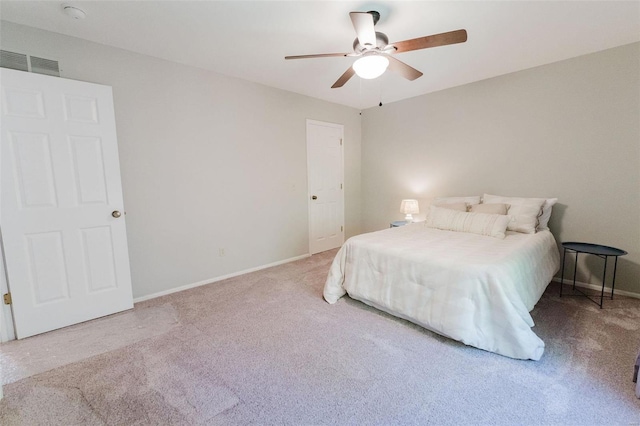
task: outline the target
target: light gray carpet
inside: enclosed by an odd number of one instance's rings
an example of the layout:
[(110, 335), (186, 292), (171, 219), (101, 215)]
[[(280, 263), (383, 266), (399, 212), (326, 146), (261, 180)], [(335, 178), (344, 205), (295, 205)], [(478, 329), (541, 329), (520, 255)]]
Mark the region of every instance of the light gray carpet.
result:
[(519, 361), (465, 346), (344, 297), (333, 307), (322, 300), (322, 287), (335, 250), (311, 258), (137, 304), (136, 311), (166, 306), (176, 324), (162, 334), (6, 385), (4, 401), (0, 402), (0, 423), (4, 425), (58, 424), (62, 425), (253, 424), (595, 424), (640, 424), (640, 401), (634, 396), (633, 367), (640, 343), (640, 300), (619, 297), (606, 301), (603, 310), (582, 297), (559, 298), (557, 284), (551, 285), (533, 312), (536, 332), (548, 345), (541, 361)]

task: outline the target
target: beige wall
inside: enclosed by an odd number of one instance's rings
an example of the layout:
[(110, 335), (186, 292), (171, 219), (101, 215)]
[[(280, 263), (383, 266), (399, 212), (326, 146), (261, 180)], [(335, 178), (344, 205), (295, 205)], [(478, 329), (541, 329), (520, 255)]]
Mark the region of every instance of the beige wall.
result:
[[(202, 70), (82, 40), (2, 21), (0, 43), (2, 49), (59, 60), (62, 77), (109, 85), (113, 87), (134, 295), (140, 297), (306, 254), (308, 249), (306, 150), (306, 118), (344, 124), (346, 236), (360, 233), (360, 143), (361, 119), (357, 110)], [(225, 248), (226, 256), (219, 257), (219, 248)]]
[[(558, 241), (583, 241), (616, 246), (630, 252), (619, 262), (617, 288), (640, 294), (640, 43), (625, 46), (483, 81), (363, 111), (362, 165), (363, 231), (369, 231), (388, 227), (389, 221), (403, 218), (398, 211), (401, 198), (416, 198), (420, 200), (422, 217), (432, 198), (438, 196), (495, 194), (512, 196), (559, 197), (559, 203), (552, 214), (551, 229)], [(596, 283), (601, 275), (602, 260), (591, 258), (581, 266), (580, 280)]]
[[(581, 240), (617, 246), (630, 252), (620, 261), (617, 288), (640, 293), (640, 43), (622, 47), (366, 110), (361, 119), (356, 110), (214, 73), (28, 27), (1, 22), (0, 48), (59, 60), (64, 77), (112, 85), (114, 92), (133, 281), (135, 298), (301, 255), (308, 252), (305, 126), (305, 118), (345, 124), (345, 223), (347, 236), (387, 227), (390, 220), (402, 219), (398, 209), (401, 198), (419, 198), (423, 217), (431, 197), (491, 193), (509, 195), (560, 197), (550, 225), (558, 241)], [(602, 265), (596, 258), (581, 266), (581, 279), (596, 282)], [(217, 256), (220, 247), (225, 247), (226, 257)]]

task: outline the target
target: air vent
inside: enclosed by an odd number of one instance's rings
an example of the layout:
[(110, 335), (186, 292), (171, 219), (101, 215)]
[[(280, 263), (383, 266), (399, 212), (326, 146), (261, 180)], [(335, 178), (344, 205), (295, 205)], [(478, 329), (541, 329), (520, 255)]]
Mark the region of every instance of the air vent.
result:
[(58, 63), (57, 61), (32, 56), (30, 57), (31, 67), (31, 72), (36, 73), (49, 75), (59, 77), (60, 73)]
[(0, 67), (8, 68), (23, 71), (28, 71), (28, 62), (27, 55), (11, 52), (3, 50), (0, 50)]
[(27, 55), (3, 50), (0, 50), (0, 67), (8, 68), (23, 71), (29, 71), (36, 73), (59, 77), (60, 75), (59, 65), (57, 61)]

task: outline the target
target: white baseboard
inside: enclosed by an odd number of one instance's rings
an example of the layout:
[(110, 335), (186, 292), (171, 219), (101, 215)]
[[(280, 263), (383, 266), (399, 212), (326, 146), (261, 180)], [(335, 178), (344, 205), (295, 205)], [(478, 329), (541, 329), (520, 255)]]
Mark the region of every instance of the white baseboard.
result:
[[(576, 286), (589, 289), (600, 291), (602, 290), (602, 285), (586, 283), (582, 282), (576, 281)], [(622, 290), (614, 289), (614, 295), (618, 295), (630, 297), (640, 299), (640, 293), (631, 292)], [(566, 285), (572, 285), (574, 280), (570, 279), (564, 279), (562, 282)], [(611, 294), (611, 287), (605, 285), (605, 295)], [(554, 277), (551, 281), (560, 283), (561, 279), (556, 277)]]
[(189, 284), (163, 291), (139, 297), (134, 299), (133, 302), (136, 303), (163, 296), (174, 293), (209, 284), (231, 278), (265, 269), (276, 266), (310, 257), (309, 253), (302, 255), (287, 259), (256, 267), (213, 278), (208, 279), (194, 283)]

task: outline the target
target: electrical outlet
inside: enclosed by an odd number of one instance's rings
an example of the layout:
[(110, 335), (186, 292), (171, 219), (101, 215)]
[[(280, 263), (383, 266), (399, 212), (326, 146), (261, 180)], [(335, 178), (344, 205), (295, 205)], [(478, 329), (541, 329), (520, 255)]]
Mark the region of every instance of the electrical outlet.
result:
[(219, 248), (219, 255), (220, 257), (224, 257), (225, 255), (225, 249), (223, 248)]

